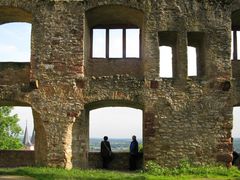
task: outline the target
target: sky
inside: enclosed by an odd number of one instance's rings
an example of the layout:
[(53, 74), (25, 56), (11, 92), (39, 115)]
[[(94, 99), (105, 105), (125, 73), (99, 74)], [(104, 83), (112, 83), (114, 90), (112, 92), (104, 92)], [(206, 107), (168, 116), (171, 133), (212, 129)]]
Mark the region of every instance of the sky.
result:
[[(142, 110), (131, 108), (113, 107), (110, 107), (106, 108), (101, 108), (90, 111), (90, 120), (89, 124), (90, 130), (90, 137), (94, 138), (99, 137), (107, 136), (110, 138), (131, 138), (133, 134), (134, 135), (135, 135), (142, 138), (142, 114)], [(95, 130), (100, 129), (97, 131)]]
[[(111, 138), (130, 138), (134, 134), (138, 137), (142, 137), (142, 111), (137, 109), (120, 107), (110, 107), (108, 108), (102, 108), (90, 111), (90, 137), (102, 137), (107, 134)], [(25, 23), (8, 23), (0, 26), (0, 62), (30, 62), (30, 46), (31, 28), (31, 24)], [(159, 47), (160, 53), (160, 69), (159, 76), (161, 77), (172, 78), (172, 48), (165, 46)], [(20, 120), (19, 124), (24, 131), (27, 122), (28, 128), (28, 132), (31, 136), (33, 129), (33, 119), (31, 107), (15, 107), (11, 114), (18, 114)], [(188, 68), (188, 75), (192, 76), (196, 75), (196, 49), (192, 47), (188, 47), (188, 66), (192, 68)], [(234, 107), (233, 110), (233, 124), (232, 137), (240, 137), (240, 107)], [(136, 36), (134, 36), (133, 31), (129, 33), (128, 37), (132, 37), (131, 38), (126, 46), (133, 46), (133, 44), (136, 44)], [(111, 33), (116, 35), (116, 39), (119, 39), (119, 30)], [(138, 56), (137, 51), (133, 50), (134, 55), (129, 52), (129, 56)], [(102, 44), (104, 44), (103, 38), (97, 37)], [(99, 55), (104, 56), (104, 53)], [(98, 54), (102, 52), (97, 51)], [(102, 33), (100, 30), (98, 33)]]

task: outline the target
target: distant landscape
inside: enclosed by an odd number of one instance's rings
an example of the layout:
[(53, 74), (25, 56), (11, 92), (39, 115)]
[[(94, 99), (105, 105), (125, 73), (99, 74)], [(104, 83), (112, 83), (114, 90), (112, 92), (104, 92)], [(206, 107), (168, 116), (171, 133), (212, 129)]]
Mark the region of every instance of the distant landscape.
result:
[[(109, 140), (111, 144), (111, 148), (113, 152), (129, 152), (129, 146), (131, 142), (131, 139), (109, 139)], [(102, 140), (102, 138), (92, 138), (91, 140), (90, 138), (90, 142), (89, 146), (90, 152), (100, 152), (100, 144)], [(240, 138), (234, 138), (233, 141), (233, 148), (236, 152), (240, 153)], [(139, 139), (138, 141), (139, 145), (142, 144), (142, 139)], [(22, 143), (23, 137), (24, 136), (20, 136), (20, 139)]]
[[(109, 139), (109, 141), (111, 145), (111, 150), (114, 152), (129, 152), (129, 148), (131, 141), (131, 139)], [(89, 147), (90, 145), (89, 149), (90, 147), (90, 152), (100, 152), (100, 146), (102, 139), (103, 138), (91, 138), (90, 140), (90, 144)], [(142, 144), (142, 139), (139, 139), (138, 141), (139, 145)]]
[[(111, 147), (113, 152), (129, 152), (129, 147), (131, 140), (132, 139), (110, 139)], [(90, 152), (99, 152), (100, 150), (100, 144), (102, 140), (103, 139), (97, 138), (92, 138), (94, 139), (90, 139)], [(234, 138), (233, 141), (233, 148), (236, 152), (240, 153), (240, 138)], [(142, 140), (138, 140), (139, 144), (142, 144)]]
[(234, 151), (238, 152), (239, 154), (240, 152), (240, 138), (234, 138), (233, 141), (233, 147)]

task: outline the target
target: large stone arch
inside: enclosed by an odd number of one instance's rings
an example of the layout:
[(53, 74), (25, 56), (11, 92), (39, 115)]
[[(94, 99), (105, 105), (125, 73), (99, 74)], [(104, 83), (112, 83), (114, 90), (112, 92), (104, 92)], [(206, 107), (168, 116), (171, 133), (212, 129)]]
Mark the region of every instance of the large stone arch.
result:
[[(103, 100), (90, 102), (86, 104), (85, 103), (84, 109), (79, 113), (80, 115), (76, 120), (74, 123), (73, 127), (72, 142), (72, 161), (73, 167), (89, 168), (88, 160), (89, 162), (89, 112), (92, 110), (105, 107), (128, 107), (142, 110), (144, 116), (144, 106), (141, 104), (136, 102), (125, 100), (111, 100), (107, 99), (109, 100)], [(144, 130), (143, 132), (143, 144), (144, 142)], [(144, 123), (143, 121), (143, 125), (144, 127)]]

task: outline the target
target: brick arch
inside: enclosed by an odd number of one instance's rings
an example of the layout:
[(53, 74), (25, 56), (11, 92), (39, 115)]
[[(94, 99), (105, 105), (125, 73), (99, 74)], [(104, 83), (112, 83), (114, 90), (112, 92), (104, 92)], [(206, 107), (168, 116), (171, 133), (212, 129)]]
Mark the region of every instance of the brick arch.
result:
[(143, 25), (143, 19), (144, 15), (143, 11), (133, 8), (127, 6), (119, 5), (103, 5), (88, 10), (87, 9), (86, 14), (88, 25), (88, 27), (93, 27), (97, 25), (110, 24), (118, 24), (135, 25), (139, 27), (142, 27)]
[(232, 30), (239, 30), (240, 28), (240, 20), (239, 22), (240, 14), (240, 7), (239, 5), (239, 9), (236, 10), (232, 12), (231, 18), (232, 20)]
[(0, 6), (0, 24), (8, 23), (13, 22), (26, 22), (31, 23), (32, 21), (32, 14), (29, 12), (21, 8), (6, 6)]
[(127, 107), (143, 110), (143, 105), (140, 104), (132, 101), (124, 100), (103, 100), (99, 101), (96, 101), (89, 103), (85, 105), (85, 109), (89, 111), (95, 109), (106, 107)]

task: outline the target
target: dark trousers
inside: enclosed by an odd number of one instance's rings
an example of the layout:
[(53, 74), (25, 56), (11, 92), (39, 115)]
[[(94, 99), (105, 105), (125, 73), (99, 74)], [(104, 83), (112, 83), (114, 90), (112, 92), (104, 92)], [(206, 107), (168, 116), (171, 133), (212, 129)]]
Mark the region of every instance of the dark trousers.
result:
[(109, 165), (110, 159), (109, 157), (102, 157), (102, 168), (104, 169), (108, 169)]
[(137, 155), (130, 155), (129, 162), (129, 170), (136, 170), (137, 168), (137, 157), (138, 159)]

